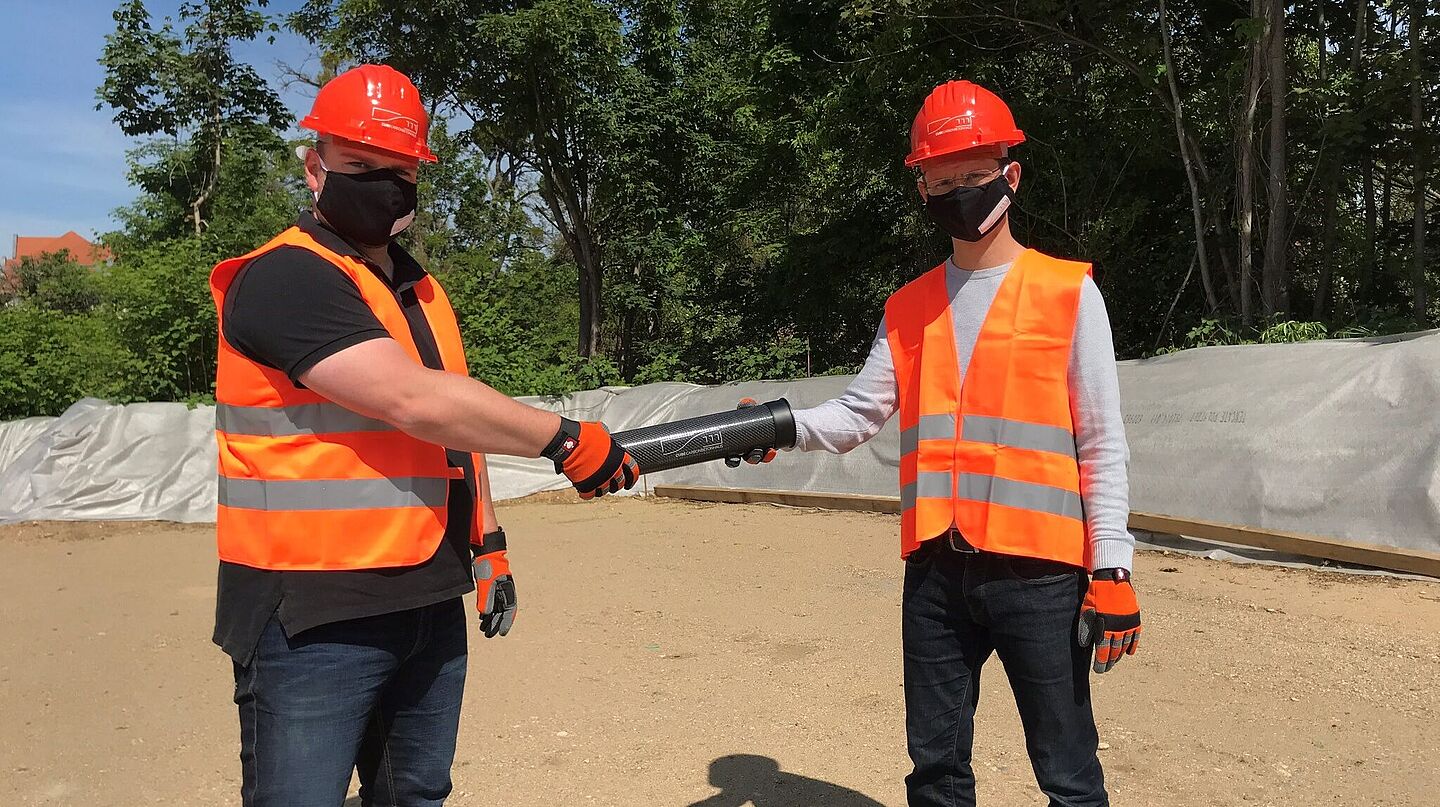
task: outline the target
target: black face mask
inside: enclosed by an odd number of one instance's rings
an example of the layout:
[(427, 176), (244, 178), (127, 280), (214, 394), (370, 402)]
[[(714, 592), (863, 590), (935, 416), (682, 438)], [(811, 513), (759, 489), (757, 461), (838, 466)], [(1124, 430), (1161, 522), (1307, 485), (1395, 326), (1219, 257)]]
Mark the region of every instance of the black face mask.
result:
[[(943, 195), (926, 197), (926, 210), (931, 219), (953, 238), (969, 242), (979, 241), (1003, 221), (1016, 195), (1003, 172), (990, 182), (978, 187), (958, 187)], [(994, 217), (982, 231), (981, 226)]]
[(380, 169), (354, 174), (339, 173), (327, 169), (326, 182), (316, 201), (316, 207), (327, 223), (339, 234), (354, 243), (366, 246), (384, 246), (411, 224), (417, 205), (417, 184), (407, 180), (393, 169)]

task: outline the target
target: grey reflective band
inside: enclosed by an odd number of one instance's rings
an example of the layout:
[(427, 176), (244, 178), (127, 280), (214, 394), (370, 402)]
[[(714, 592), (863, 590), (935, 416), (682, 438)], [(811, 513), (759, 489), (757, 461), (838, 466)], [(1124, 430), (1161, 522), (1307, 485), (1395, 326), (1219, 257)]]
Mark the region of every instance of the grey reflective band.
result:
[(356, 432), (395, 431), (394, 427), (382, 421), (366, 417), (336, 404), (321, 403), (276, 407), (251, 407), (222, 404), (216, 406), (216, 428), (226, 434), (261, 436), (280, 436)]
[(416, 507), (441, 507), (446, 504), (449, 485), (448, 478), (419, 477), (331, 480), (269, 480), (237, 479), (220, 476), (218, 488), (218, 505), (234, 508), (271, 511), (357, 510)]
[(961, 474), (958, 486), (960, 498), (1046, 513), (1079, 520), (1083, 518), (1083, 504), (1079, 494), (1065, 489), (977, 474)]
[(950, 500), (954, 491), (951, 474), (947, 472), (922, 472), (917, 475), (917, 482), (903, 485), (901, 491), (902, 509), (907, 509), (914, 506), (918, 498)]
[(956, 416), (948, 414), (922, 415), (917, 426), (901, 431), (901, 451), (902, 455), (918, 450), (919, 440), (942, 439), (954, 441), (956, 434)]
[(937, 498), (948, 499), (952, 497), (954, 490), (952, 475), (948, 472), (922, 472), (917, 475), (916, 492), (918, 498)]
[(996, 417), (964, 415), (961, 439), (968, 441), (988, 443), (1017, 448), (1057, 453), (1072, 458), (1076, 458), (1076, 448), (1073, 434), (1061, 427), (1036, 424)]

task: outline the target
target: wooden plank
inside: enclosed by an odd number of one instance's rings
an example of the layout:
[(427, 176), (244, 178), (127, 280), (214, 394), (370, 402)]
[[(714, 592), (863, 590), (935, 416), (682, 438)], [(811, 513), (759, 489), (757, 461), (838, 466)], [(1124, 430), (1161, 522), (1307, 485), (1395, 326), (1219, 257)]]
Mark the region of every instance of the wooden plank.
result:
[(901, 511), (898, 497), (879, 497), (850, 494), (796, 491), (718, 488), (710, 487), (661, 485), (655, 487), (654, 492), (657, 496), (721, 503), (765, 503), (821, 509), (875, 512), (897, 514)]
[(1145, 513), (1131, 512), (1130, 528), (1184, 536), (1386, 569), (1440, 578), (1440, 553), (1423, 550), (1400, 548), (1290, 532)]
[[(1341, 539), (1132, 511), (1129, 526), (1134, 529), (1187, 536), (1195, 538), (1440, 578), (1440, 553), (1370, 544)], [(729, 503), (768, 503), (822, 509), (877, 512), (895, 514), (899, 512), (899, 498), (817, 492), (720, 488), (689, 486), (656, 486), (655, 495), (690, 500)]]

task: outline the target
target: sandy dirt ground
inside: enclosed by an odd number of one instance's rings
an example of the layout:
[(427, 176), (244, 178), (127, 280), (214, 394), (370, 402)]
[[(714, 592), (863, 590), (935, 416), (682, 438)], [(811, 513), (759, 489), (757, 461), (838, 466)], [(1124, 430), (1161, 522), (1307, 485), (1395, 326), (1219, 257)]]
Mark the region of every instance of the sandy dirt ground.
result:
[[(903, 804), (904, 749), (899, 640), (900, 566), (892, 517), (633, 499), (588, 505), (530, 501), (501, 506), (522, 604), (515, 630), (504, 640), (472, 636), (469, 680), (451, 805), (632, 805), (668, 807), (867, 807)], [(1116, 805), (1435, 805), (1440, 795), (1440, 584), (1218, 563), (1159, 553), (1141, 553), (1136, 576), (1146, 624), (1143, 652), (1095, 682), (1106, 770)], [(238, 739), (229, 662), (209, 641), (215, 592), (212, 529), (204, 525), (40, 523), (0, 528), (0, 805), (238, 805)], [(1000, 664), (993, 660), (985, 672), (975, 755), (982, 804), (1040, 805)]]

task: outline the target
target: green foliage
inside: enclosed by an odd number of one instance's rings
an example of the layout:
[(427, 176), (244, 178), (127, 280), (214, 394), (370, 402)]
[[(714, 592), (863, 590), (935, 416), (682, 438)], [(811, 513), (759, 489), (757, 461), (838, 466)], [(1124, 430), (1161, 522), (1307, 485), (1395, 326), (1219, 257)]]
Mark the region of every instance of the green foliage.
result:
[(38, 257), (24, 256), (13, 269), (16, 282), (15, 296), (32, 301), (34, 306), (64, 314), (84, 313), (96, 306), (101, 298), (97, 282), (92, 270), (75, 262), (65, 249), (57, 253), (44, 253)]
[(187, 238), (156, 243), (122, 252), (114, 267), (104, 276), (106, 303), (104, 309), (117, 342), (141, 361), (129, 382), (149, 400), (186, 400), (209, 394), (213, 387), (216, 352), (216, 319), (208, 283), (209, 268), (226, 256), (204, 239)]
[(0, 309), (0, 420), (39, 415), (57, 415), (80, 397), (93, 396), (123, 402), (137, 399), (137, 390), (129, 381), (140, 362), (115, 340), (105, 316), (91, 312), (66, 314), (24, 301)]
[(1297, 343), (1335, 338), (1351, 338), (1376, 335), (1374, 331), (1363, 326), (1350, 326), (1332, 334), (1326, 323), (1310, 321), (1275, 320), (1257, 331), (1253, 329), (1246, 330), (1236, 322), (1207, 318), (1189, 330), (1180, 344), (1155, 351), (1157, 356), (1186, 349), (1222, 345)]
[(1319, 340), (1329, 338), (1328, 328), (1323, 322), (1314, 322), (1283, 321), (1274, 323), (1262, 330), (1256, 341), (1263, 344), (1292, 343)]
[(531, 252), (506, 271), (499, 271), (496, 264), (467, 254), (436, 275), (454, 305), (466, 348), (466, 356), (471, 374), (510, 395), (560, 394), (581, 388), (573, 335), (578, 315), (571, 272), (562, 264)]

